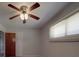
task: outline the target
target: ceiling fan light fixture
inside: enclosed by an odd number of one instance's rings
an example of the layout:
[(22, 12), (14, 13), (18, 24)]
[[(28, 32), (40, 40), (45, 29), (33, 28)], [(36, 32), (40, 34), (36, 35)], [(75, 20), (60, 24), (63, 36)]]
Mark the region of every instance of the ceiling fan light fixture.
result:
[(25, 18), (27, 21), (28, 17), (28, 14), (25, 14)]
[(22, 20), (27, 20), (28, 18), (28, 14), (22, 14), (24, 13), (20, 14), (21, 21)]

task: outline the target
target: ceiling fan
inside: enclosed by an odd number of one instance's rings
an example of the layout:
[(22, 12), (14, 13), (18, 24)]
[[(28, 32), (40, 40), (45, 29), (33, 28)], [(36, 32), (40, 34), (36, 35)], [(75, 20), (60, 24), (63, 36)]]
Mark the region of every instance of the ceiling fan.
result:
[(8, 4), (8, 6), (20, 12), (20, 13), (16, 15), (9, 18), (11, 20), (19, 16), (21, 16), (19, 17), (23, 20), (23, 24), (25, 24), (27, 19), (29, 18), (27, 17), (32, 17), (34, 19), (39, 20), (40, 18), (30, 13), (31, 11), (41, 6), (40, 5), (40, 4), (36, 2), (37, 3), (33, 4), (29, 9), (27, 6), (23, 5), (19, 8), (18, 8), (11, 4)]

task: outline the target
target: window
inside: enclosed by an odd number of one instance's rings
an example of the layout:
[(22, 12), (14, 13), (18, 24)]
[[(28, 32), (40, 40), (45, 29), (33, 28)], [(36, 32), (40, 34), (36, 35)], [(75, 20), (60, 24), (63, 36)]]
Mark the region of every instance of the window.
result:
[(79, 34), (79, 13), (77, 13), (67, 19), (67, 35), (78, 34)]
[(65, 19), (65, 20), (62, 21), (58, 23), (50, 28), (50, 38), (64, 37), (67, 36), (72, 35), (79, 34), (79, 12), (77, 13), (76, 13), (70, 17)]
[(0, 31), (0, 57), (3, 57), (4, 55), (4, 32)]
[(51, 38), (56, 37), (64, 36), (65, 34), (65, 22), (63, 21), (61, 22), (60, 22), (54, 26), (50, 28), (50, 36)]

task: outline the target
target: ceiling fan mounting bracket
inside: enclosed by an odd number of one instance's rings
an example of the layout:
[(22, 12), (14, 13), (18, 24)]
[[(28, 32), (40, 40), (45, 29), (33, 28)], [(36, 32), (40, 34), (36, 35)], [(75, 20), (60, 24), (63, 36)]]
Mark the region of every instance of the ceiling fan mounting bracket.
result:
[(20, 7), (21, 12), (24, 14), (28, 13), (27, 12), (28, 7), (23, 5), (23, 6)]

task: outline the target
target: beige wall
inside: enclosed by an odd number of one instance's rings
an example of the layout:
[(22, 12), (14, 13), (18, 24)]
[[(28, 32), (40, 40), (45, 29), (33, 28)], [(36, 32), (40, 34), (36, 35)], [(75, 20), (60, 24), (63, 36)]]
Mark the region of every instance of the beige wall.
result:
[(54, 18), (51, 18), (51, 21), (47, 22), (49, 23), (45, 25), (41, 30), (42, 30), (41, 33), (42, 33), (41, 38), (42, 36), (41, 43), (42, 41), (41, 46), (41, 56), (54, 56), (55, 57), (56, 56), (61, 57), (59, 56), (63, 57), (66, 56), (64, 57), (69, 56), (67, 57), (72, 56), (79, 56), (79, 42), (49, 42), (49, 29), (55, 22), (56, 21), (58, 20), (59, 22), (59, 18), (61, 21), (61, 18), (70, 13), (79, 8), (79, 3), (71, 3), (71, 5), (66, 5), (68, 6), (63, 9), (65, 10), (63, 10), (57, 14)]
[(6, 29), (1, 23), (0, 26), (0, 31), (4, 31), (5, 33)]
[(23, 56), (27, 57), (28, 55), (28, 57), (32, 56), (30, 57), (35, 56), (40, 56), (40, 30), (36, 29), (9, 29), (11, 28), (7, 29), (7, 32), (16, 32), (16, 56), (22, 56), (23, 58)]

